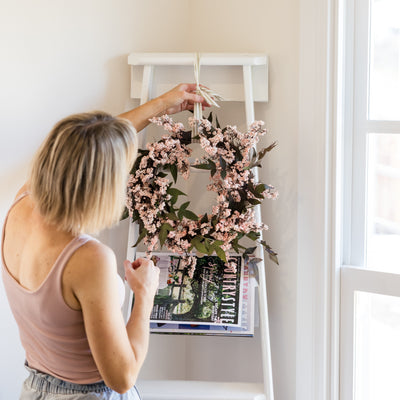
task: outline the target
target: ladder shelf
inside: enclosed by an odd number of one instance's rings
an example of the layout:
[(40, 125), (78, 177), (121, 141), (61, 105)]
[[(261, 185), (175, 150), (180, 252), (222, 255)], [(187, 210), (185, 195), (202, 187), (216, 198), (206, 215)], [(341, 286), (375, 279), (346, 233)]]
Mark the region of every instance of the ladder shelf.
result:
[[(161, 380), (139, 380), (137, 385), (144, 400), (261, 400), (274, 400), (271, 358), (266, 281), (264, 259), (264, 251), (258, 245), (256, 256), (262, 260), (258, 265), (259, 282), (258, 287), (258, 298), (263, 378), (263, 383), (242, 383), (201, 381)], [(225, 99), (244, 102), (247, 127), (254, 121), (254, 101), (268, 101), (268, 57), (263, 54), (202, 53), (201, 58), (202, 78), (204, 73), (208, 76), (207, 84), (221, 94)], [(139, 99), (141, 104), (173, 87), (177, 82), (188, 81), (193, 81), (193, 67), (196, 55), (191, 53), (131, 53), (128, 58), (128, 63), (131, 68), (131, 97)], [(131, 246), (137, 236), (137, 225), (130, 223), (129, 228), (127, 254), (128, 259), (135, 259), (135, 250)], [(129, 295), (124, 305), (124, 314), (128, 316), (132, 297), (128, 287)], [(256, 219), (261, 222), (261, 211), (259, 205), (255, 207)], [(141, 133), (139, 147), (144, 147), (146, 134)], [(154, 77), (156, 67), (157, 72), (161, 71), (157, 81)], [(212, 81), (223, 76), (222, 83)], [(257, 181), (258, 172), (256, 168), (254, 174)], [(179, 73), (179, 77), (174, 75), (175, 70)]]

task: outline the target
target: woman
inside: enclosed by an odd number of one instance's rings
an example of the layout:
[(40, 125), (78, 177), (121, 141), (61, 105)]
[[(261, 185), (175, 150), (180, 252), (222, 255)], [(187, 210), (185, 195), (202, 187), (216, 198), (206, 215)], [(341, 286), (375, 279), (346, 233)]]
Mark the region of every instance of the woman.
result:
[(59, 122), (50, 133), (35, 156), (29, 181), (19, 192), (4, 222), (2, 242), (3, 279), (10, 306), (19, 327), (22, 344), (26, 352), (26, 366), (30, 374), (23, 386), (20, 400), (45, 399), (139, 399), (134, 385), (147, 352), (149, 337), (149, 319), (158, 282), (159, 271), (150, 260), (139, 259), (132, 263), (125, 261), (125, 278), (135, 294), (135, 304), (126, 326), (122, 317), (120, 296), (123, 285), (118, 276), (115, 256), (111, 249), (88, 235), (115, 224), (119, 220), (124, 203), (126, 181), (137, 152), (136, 132), (144, 128), (152, 116), (192, 109), (194, 101), (204, 103), (204, 99), (195, 93), (195, 84), (181, 84), (169, 92), (116, 118), (101, 112), (73, 115)]

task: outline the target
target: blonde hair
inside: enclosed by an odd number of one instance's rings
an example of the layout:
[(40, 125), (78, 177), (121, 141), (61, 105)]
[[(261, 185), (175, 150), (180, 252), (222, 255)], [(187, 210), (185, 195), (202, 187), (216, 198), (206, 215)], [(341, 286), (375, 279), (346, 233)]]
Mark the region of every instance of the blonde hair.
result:
[(137, 155), (137, 138), (135, 130), (129, 121), (114, 117), (102, 111), (72, 115), (58, 122), (47, 137), (34, 158), (30, 178), (30, 188), (33, 199), (40, 213), (48, 223), (54, 224), (61, 230), (77, 235), (83, 233), (95, 233), (118, 222), (122, 214), (126, 193), (126, 185), (129, 169)]

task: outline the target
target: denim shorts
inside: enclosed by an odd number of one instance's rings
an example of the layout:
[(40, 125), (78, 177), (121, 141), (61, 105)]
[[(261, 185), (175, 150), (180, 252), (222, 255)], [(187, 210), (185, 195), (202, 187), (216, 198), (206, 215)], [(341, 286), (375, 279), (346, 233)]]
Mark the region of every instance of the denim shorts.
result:
[(107, 387), (104, 382), (89, 384), (77, 384), (61, 380), (50, 375), (40, 372), (25, 365), (26, 369), (30, 372), (28, 377), (24, 382), (21, 393), (20, 400), (95, 400), (140, 400), (139, 394), (135, 386), (131, 388), (127, 393), (120, 394)]

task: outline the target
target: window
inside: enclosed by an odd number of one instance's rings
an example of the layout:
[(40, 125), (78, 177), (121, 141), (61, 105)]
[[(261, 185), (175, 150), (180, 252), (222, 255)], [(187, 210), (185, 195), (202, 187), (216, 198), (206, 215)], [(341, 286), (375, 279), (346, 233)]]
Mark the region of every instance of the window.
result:
[(400, 398), (400, 381), (397, 374), (400, 369), (400, 251), (400, 166), (400, 0), (356, 0), (347, 2), (346, 45), (347, 63), (346, 67), (345, 134), (345, 158), (344, 175), (345, 189), (343, 231), (343, 265), (341, 269), (341, 303), (340, 400), (388, 400)]

